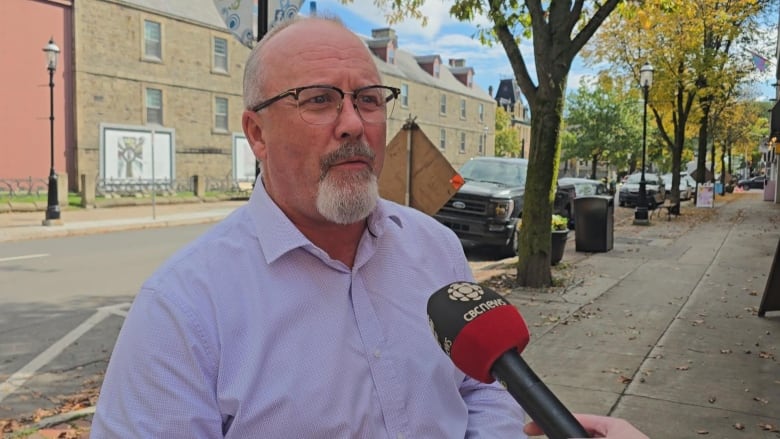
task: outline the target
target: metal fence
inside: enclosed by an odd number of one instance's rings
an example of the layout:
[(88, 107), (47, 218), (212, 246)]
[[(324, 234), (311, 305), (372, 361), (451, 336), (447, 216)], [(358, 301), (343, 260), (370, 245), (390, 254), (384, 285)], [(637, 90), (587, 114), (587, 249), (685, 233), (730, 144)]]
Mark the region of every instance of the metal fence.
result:
[(16, 197), (41, 196), (45, 195), (48, 190), (48, 178), (37, 178), (29, 177), (25, 179), (0, 179), (0, 197), (7, 197), (12, 199)]
[[(218, 193), (237, 193), (245, 191), (246, 181), (238, 181), (230, 177), (220, 177), (199, 176), (176, 180), (126, 179), (95, 179), (95, 195), (99, 197), (133, 197), (150, 195), (154, 190), (156, 195), (169, 196), (189, 192), (194, 194), (196, 189), (196, 179), (202, 179), (205, 192)], [(0, 178), (0, 198), (6, 198), (11, 199), (23, 197), (38, 197), (45, 196), (48, 191), (48, 178), (29, 178), (15, 179)]]

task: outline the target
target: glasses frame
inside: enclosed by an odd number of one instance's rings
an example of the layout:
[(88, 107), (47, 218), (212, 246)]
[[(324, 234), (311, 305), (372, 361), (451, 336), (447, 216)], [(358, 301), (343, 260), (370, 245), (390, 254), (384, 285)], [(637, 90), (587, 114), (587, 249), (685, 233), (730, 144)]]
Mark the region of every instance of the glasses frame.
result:
[[(380, 85), (371, 85), (358, 88), (350, 92), (344, 91), (337, 87), (330, 85), (317, 84), (299, 87), (286, 90), (273, 97), (258, 104), (250, 108), (251, 111), (256, 112), (266, 108), (276, 102), (291, 95), (296, 100), (296, 108), (300, 117), (306, 122), (312, 124), (301, 117), (299, 102), (298, 98), (300, 93), (305, 90), (315, 88), (323, 88), (333, 90), (339, 93), (341, 100), (337, 108), (336, 119), (342, 110), (345, 95), (349, 94), (354, 98), (356, 95), (365, 90), (378, 88), (387, 90), (391, 93), (385, 100), (385, 104), (391, 102), (399, 97), (401, 90), (395, 87)], [(365, 120), (354, 102), (353, 106), (363, 122), (372, 123)]]

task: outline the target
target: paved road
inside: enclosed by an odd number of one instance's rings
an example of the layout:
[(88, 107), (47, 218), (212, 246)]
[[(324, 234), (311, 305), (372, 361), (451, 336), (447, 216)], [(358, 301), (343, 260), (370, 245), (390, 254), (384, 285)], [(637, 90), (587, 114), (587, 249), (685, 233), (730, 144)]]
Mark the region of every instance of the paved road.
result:
[(160, 263), (177, 249), (204, 231), (208, 224), (60, 238), (11, 242), (0, 245), (0, 418), (10, 418), (54, 405), (60, 395), (72, 394), (79, 390), (84, 381), (100, 376), (104, 370), (124, 316), (141, 283)]

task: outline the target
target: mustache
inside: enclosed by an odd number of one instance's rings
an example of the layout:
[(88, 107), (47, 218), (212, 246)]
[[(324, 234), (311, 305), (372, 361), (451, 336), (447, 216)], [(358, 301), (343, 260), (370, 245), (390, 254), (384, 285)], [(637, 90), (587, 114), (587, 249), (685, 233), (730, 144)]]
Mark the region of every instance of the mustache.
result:
[(363, 158), (367, 159), (373, 169), (374, 160), (376, 155), (372, 149), (367, 144), (360, 142), (348, 142), (342, 144), (338, 149), (325, 155), (321, 160), (321, 179), (324, 179), (330, 167), (342, 161), (357, 157)]

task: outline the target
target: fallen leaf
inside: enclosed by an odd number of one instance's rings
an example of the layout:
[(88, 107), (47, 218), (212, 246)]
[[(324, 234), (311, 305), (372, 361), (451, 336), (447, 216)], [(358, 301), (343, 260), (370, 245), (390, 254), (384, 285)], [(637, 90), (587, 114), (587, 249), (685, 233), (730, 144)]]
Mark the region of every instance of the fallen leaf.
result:
[(682, 366), (678, 366), (677, 365), (676, 370), (685, 371), (689, 370), (689, 366), (688, 365), (684, 365)]
[(767, 405), (768, 401), (767, 399), (758, 397), (754, 397), (753, 400), (760, 402)]
[(775, 432), (779, 431), (775, 425), (769, 424), (759, 423), (758, 425), (761, 429), (766, 431)]
[(711, 396), (708, 398), (708, 402), (711, 403), (711, 404), (716, 402), (717, 398), (715, 396)]
[(721, 349), (720, 352), (722, 354), (728, 354), (732, 353), (732, 350), (730, 349)]
[(701, 429), (699, 430), (697, 430), (697, 434), (702, 435), (708, 435), (709, 433), (709, 431)]
[(623, 384), (627, 384), (632, 382), (632, 378), (621, 375), (620, 378), (620, 382)]
[(745, 427), (744, 424), (739, 423), (735, 423), (733, 426), (735, 429), (740, 430), (744, 430)]

